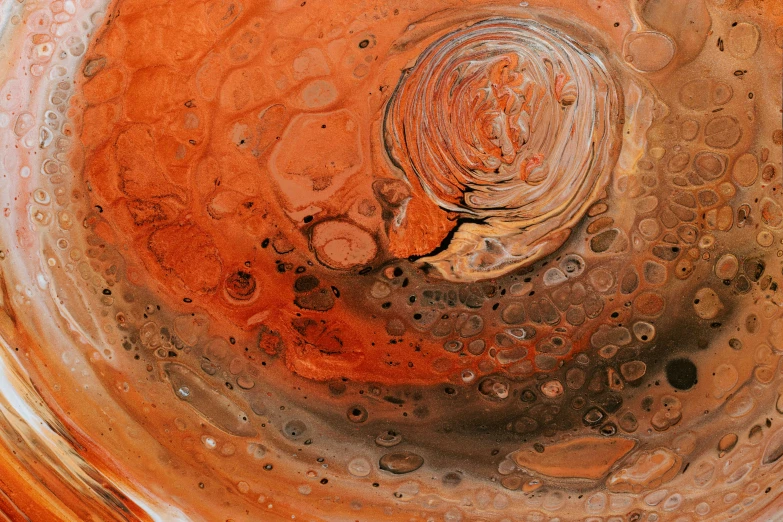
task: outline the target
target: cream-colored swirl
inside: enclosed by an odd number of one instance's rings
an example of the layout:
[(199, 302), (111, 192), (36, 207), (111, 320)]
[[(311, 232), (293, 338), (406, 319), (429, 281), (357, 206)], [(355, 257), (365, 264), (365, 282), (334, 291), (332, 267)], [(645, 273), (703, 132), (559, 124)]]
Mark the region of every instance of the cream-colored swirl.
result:
[(477, 22), (446, 35), (427, 47), (413, 67), (405, 71), (386, 109), (385, 142), (391, 159), (410, 180), (415, 177), (435, 204), (471, 220), (460, 225), (444, 252), (422, 259), (451, 280), (472, 280), (491, 277), (537, 260), (558, 248), (570, 234), (570, 230), (606, 184), (615, 156), (622, 96), (603, 57), (556, 30), (533, 20), (494, 18)]

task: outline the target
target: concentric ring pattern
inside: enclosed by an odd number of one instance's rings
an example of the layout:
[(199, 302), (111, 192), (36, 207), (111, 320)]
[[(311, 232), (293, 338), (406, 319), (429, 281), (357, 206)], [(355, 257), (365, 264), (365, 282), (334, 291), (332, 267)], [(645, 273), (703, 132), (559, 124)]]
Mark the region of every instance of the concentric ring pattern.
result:
[(385, 127), (388, 153), (409, 177), (415, 176), (431, 199), (444, 209), (482, 220), (481, 225), (462, 225), (444, 253), (425, 259), (449, 279), (473, 279), (497, 274), (535, 261), (559, 247), (607, 183), (619, 137), (622, 96), (598, 51), (591, 52), (558, 31), (533, 20), (488, 19), (446, 35), (428, 47), (403, 76), (387, 108)]

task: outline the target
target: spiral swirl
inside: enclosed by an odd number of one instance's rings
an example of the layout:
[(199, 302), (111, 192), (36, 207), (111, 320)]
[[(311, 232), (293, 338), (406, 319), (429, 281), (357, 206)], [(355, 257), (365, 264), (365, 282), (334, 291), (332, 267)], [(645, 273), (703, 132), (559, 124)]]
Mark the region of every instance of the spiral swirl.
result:
[(410, 181), (415, 178), (437, 206), (472, 220), (460, 226), (445, 251), (422, 260), (436, 267), (448, 279), (461, 280), (491, 277), (539, 259), (559, 247), (606, 183), (613, 160), (622, 96), (601, 56), (555, 30), (532, 19), (486, 19), (443, 36), (423, 52), (413, 67), (405, 71), (386, 109), (385, 136), (388, 154)]

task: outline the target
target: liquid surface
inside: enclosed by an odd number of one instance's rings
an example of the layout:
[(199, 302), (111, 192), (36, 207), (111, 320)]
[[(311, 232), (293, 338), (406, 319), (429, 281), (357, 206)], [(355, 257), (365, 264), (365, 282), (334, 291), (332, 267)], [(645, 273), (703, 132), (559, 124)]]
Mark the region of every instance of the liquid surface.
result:
[(783, 4), (756, 0), (533, 2), (299, 2), (69, 1), (52, 3), (0, 2), (3, 63), (0, 79), (0, 141), (2, 176), (0, 360), (0, 511), (12, 520), (622, 521), (779, 520), (783, 440), (783, 232), (781, 94)]

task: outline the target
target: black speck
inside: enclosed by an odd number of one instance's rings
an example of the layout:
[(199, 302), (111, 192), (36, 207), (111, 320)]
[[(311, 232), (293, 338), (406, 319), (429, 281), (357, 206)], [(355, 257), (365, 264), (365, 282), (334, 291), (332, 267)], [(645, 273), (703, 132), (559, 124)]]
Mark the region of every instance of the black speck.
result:
[(669, 361), (666, 366), (665, 371), (667, 380), (671, 386), (679, 390), (687, 390), (691, 388), (698, 382), (697, 377), (697, 370), (696, 366), (690, 359), (684, 358), (680, 358)]

